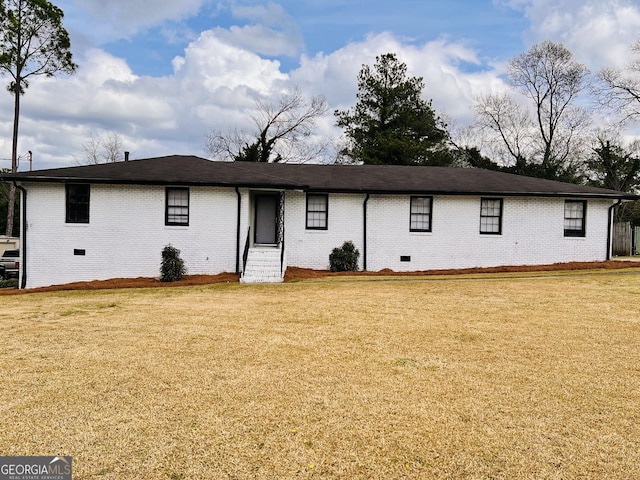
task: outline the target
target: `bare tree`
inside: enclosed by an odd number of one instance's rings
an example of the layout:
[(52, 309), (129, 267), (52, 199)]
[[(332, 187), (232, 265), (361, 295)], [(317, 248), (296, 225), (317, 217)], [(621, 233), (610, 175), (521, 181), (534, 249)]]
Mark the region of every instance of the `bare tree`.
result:
[(478, 126), (482, 129), (494, 133), (487, 137), (487, 145), (486, 149), (490, 151), (493, 157), (505, 166), (512, 165), (517, 166), (526, 161), (532, 154), (532, 130), (533, 124), (527, 110), (516, 102), (508, 94), (494, 94), (479, 97), (475, 104), (475, 110)]
[(563, 161), (571, 154), (571, 138), (581, 125), (580, 116), (572, 104), (578, 94), (584, 89), (586, 76), (588, 72), (586, 66), (574, 60), (571, 52), (561, 44), (546, 41), (540, 44), (535, 45), (528, 51), (515, 58), (510, 62), (508, 70), (510, 84), (534, 102), (536, 122), (543, 152), (542, 161), (543, 165), (556, 159)]
[(581, 137), (589, 122), (589, 117), (583, 109), (575, 105), (577, 97), (583, 90), (588, 72), (586, 67), (574, 59), (572, 53), (563, 45), (545, 41), (511, 60), (508, 67), (509, 85), (529, 103), (528, 109), (509, 95), (491, 95), (478, 98), (475, 107), (478, 125), (493, 134), (505, 161), (513, 164), (516, 172), (551, 178), (571, 179), (575, 174), (578, 160), (584, 149), (584, 143)]
[[(475, 125), (469, 125), (457, 126), (455, 119), (446, 118), (446, 122), (450, 134), (448, 141), (450, 154), (452, 158), (451, 166), (466, 168), (480, 168), (496, 170), (504, 170), (503, 163), (498, 163), (486, 156), (491, 147), (490, 143), (487, 142), (487, 137), (479, 127)], [(494, 154), (490, 158), (497, 158)]]
[(599, 104), (615, 114), (620, 116), (622, 122), (627, 120), (640, 118), (640, 37), (631, 48), (635, 58), (624, 68), (604, 68), (597, 74), (600, 81), (594, 88), (595, 93)]
[(275, 103), (256, 99), (256, 110), (249, 116), (255, 128), (249, 131), (236, 129), (227, 131), (215, 130), (207, 135), (205, 147), (210, 156), (232, 161), (289, 162), (303, 163), (320, 155), (327, 147), (325, 140), (314, 141), (315, 125), (316, 120), (327, 112), (326, 100), (322, 96), (314, 97), (307, 101), (297, 88), (280, 97)]
[(77, 163), (84, 164), (89, 164), (112, 163), (124, 160), (123, 147), (123, 142), (121, 137), (117, 132), (109, 131), (99, 136), (95, 132), (91, 132), (89, 140), (82, 145), (82, 159), (77, 159)]

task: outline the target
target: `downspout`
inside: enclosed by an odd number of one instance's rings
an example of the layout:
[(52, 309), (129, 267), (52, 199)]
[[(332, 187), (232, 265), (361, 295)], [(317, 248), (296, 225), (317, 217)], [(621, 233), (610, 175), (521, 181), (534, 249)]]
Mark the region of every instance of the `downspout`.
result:
[(24, 187), (20, 186), (14, 181), (14, 186), (22, 192), (21, 213), (22, 213), (21, 232), (21, 248), (22, 256), (21, 260), (22, 276), (20, 289), (25, 289), (27, 280), (26, 268), (27, 264), (27, 191)]
[(608, 219), (607, 242), (607, 250), (606, 259), (607, 261), (611, 259), (611, 254), (612, 234), (613, 216), (613, 212), (614, 208), (622, 204), (622, 199), (618, 199), (618, 202), (610, 206), (608, 210)]
[(237, 222), (236, 245), (236, 264), (235, 271), (237, 274), (240, 273), (240, 267), (239, 269), (240, 259), (240, 234), (241, 212), (241, 195), (238, 187), (234, 187), (237, 195)]
[(366, 271), (367, 269), (367, 206), (370, 196), (367, 192), (363, 205), (363, 270)]

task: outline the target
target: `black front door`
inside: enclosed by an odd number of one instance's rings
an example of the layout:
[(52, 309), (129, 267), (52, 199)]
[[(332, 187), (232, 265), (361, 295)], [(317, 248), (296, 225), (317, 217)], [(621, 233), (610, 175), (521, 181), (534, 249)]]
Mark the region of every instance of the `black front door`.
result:
[(255, 235), (254, 242), (257, 244), (277, 244), (279, 198), (279, 194), (257, 194), (255, 197)]

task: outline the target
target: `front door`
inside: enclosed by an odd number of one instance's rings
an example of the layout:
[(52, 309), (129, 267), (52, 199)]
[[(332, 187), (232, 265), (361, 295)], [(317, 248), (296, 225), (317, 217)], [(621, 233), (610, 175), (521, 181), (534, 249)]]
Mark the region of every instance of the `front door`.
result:
[(255, 235), (254, 242), (257, 244), (277, 244), (279, 194), (257, 194), (255, 197)]

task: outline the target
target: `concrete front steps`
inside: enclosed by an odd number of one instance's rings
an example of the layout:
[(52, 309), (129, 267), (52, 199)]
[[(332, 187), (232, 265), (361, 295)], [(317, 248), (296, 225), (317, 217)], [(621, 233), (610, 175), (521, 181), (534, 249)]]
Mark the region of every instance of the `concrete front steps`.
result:
[(283, 276), (284, 272), (281, 272), (281, 249), (276, 247), (251, 247), (248, 251), (247, 259), (244, 271), (240, 279), (240, 283), (279, 283), (283, 281)]

